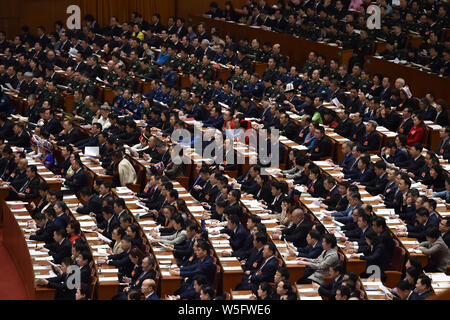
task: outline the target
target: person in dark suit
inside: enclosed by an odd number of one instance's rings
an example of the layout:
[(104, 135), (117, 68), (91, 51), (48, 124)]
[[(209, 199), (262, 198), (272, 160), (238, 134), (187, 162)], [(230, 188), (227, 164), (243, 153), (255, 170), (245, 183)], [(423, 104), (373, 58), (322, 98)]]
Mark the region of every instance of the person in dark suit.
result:
[(280, 213), (282, 210), (281, 205), (282, 201), (284, 198), (283, 190), (283, 186), (281, 182), (277, 181), (276, 180), (273, 184), (272, 182), (272, 188), (271, 192), (272, 192), (273, 199), (272, 203), (268, 204), (268, 209), (272, 211), (273, 212)]
[(311, 160), (320, 160), (320, 159), (325, 157), (330, 156), (331, 148), (331, 142), (329, 138), (325, 136), (325, 131), (324, 129), (321, 125), (320, 127), (315, 129), (315, 135), (316, 141), (315, 146), (312, 150), (312, 151), (306, 154), (310, 159)]
[(392, 258), (395, 244), (393, 239), (391, 233), (386, 224), (386, 220), (382, 217), (378, 217), (372, 220), (372, 228), (376, 233), (378, 236), (380, 242), (383, 243), (385, 251), (386, 251), (387, 259), (390, 262)]
[(358, 166), (359, 172), (354, 178), (350, 179), (350, 182), (357, 182), (361, 184), (362, 185), (367, 185), (372, 182), (375, 178), (375, 174), (371, 166), (370, 158), (368, 156), (364, 156), (358, 159)]
[(409, 150), (409, 158), (406, 162), (399, 163), (399, 166), (404, 169), (401, 171), (407, 172), (410, 177), (414, 178), (418, 178), (420, 175), (420, 173), (425, 165), (426, 165), (425, 160), (421, 153), (423, 149), (422, 145), (419, 143), (414, 143)]
[(105, 264), (117, 267), (119, 270), (119, 279), (126, 277), (131, 278), (132, 270), (133, 272), (134, 265), (129, 256), (132, 249), (132, 243), (133, 241), (131, 237), (125, 235), (121, 241), (123, 252), (119, 254), (109, 255), (107, 258), (101, 257), (98, 259), (98, 263)]
[(145, 300), (159, 300), (159, 298), (156, 293), (155, 291), (156, 289), (156, 283), (154, 279), (150, 279), (146, 278), (148, 279), (143, 280), (141, 287), (141, 293), (145, 296)]
[(54, 298), (56, 300), (75, 300), (76, 293), (77, 289), (72, 286), (72, 288), (69, 288), (70, 278), (69, 278), (72, 274), (74, 268), (71, 264), (71, 260), (70, 257), (67, 257), (61, 261), (61, 274), (55, 277), (50, 278), (46, 279), (36, 279), (36, 284), (44, 286), (48, 288), (55, 289), (55, 293)]
[(442, 219), (439, 224), (439, 230), (441, 233), (442, 238), (448, 247), (450, 248), (450, 218), (448, 217), (446, 217)]
[(374, 166), (374, 170), (376, 177), (375, 179), (366, 183), (366, 191), (370, 193), (371, 195), (375, 195), (382, 194), (385, 189), (386, 185), (388, 182), (388, 177), (387, 179), (388, 174), (386, 172), (386, 163), (382, 160), (380, 160), (376, 162)]
[(339, 134), (341, 136), (349, 139), (351, 136), (353, 129), (354, 125), (352, 121), (349, 116), (350, 114), (351, 113), (347, 110), (342, 110), (337, 112), (338, 116), (340, 119), (338, 126), (334, 129), (335, 133)]
[(341, 198), (341, 195), (339, 191), (339, 188), (334, 178), (330, 176), (328, 176), (324, 178), (323, 183), (324, 187), (327, 192), (327, 194), (322, 201), (322, 204), (326, 206), (328, 209), (328, 207), (335, 208)]
[(317, 258), (322, 252), (323, 250), (322, 246), (321, 235), (318, 231), (314, 230), (310, 230), (307, 235), (306, 240), (308, 244), (304, 247), (298, 247), (296, 252), (293, 250), (293, 254), (298, 256), (299, 257), (303, 257), (313, 259)]
[(69, 189), (75, 193), (78, 193), (84, 186), (88, 185), (88, 181), (86, 173), (83, 168), (82, 165), (81, 160), (77, 159), (74, 159), (76, 160), (72, 163), (72, 167), (74, 171), (74, 174), (70, 177), (65, 179), (65, 184)]
[(275, 231), (272, 236), (274, 239), (278, 239), (293, 242), (294, 246), (299, 247), (305, 247), (307, 244), (306, 238), (308, 233), (312, 228), (312, 224), (305, 218), (305, 214), (302, 208), (297, 208), (293, 210), (291, 219), (293, 224), (288, 228), (284, 229), (280, 232)]
[(244, 227), (240, 224), (240, 220), (239, 216), (233, 214), (228, 217), (227, 223), (227, 227), (223, 228), (219, 233), (224, 233), (229, 235), (229, 240), (231, 248), (232, 246), (233, 251), (237, 251), (243, 247), (248, 236), (248, 233)]
[[(368, 250), (365, 251), (363, 255), (358, 258), (366, 261), (368, 266), (372, 265), (376, 265), (380, 268), (382, 272), (389, 269), (389, 265), (390, 261), (386, 250), (383, 243), (380, 240), (376, 232), (371, 229), (367, 233), (366, 231), (365, 235), (365, 240), (368, 245)], [(351, 257), (357, 258), (355, 254)]]
[(55, 226), (52, 221), (48, 220), (44, 214), (42, 213), (37, 213), (34, 218), (34, 220), (36, 224), (39, 228), (36, 232), (31, 234), (27, 236), (30, 240), (40, 241), (44, 241), (46, 245), (47, 244), (50, 244), (54, 242), (54, 231), (56, 230)]
[(99, 147), (99, 139), (98, 137), (102, 130), (102, 126), (101, 124), (96, 122), (97, 123), (93, 123), (92, 128), (92, 133), (89, 137), (89, 138), (81, 140), (74, 144), (77, 148), (83, 151), (85, 147)]
[(64, 258), (68, 257), (70, 258), (72, 254), (72, 245), (70, 241), (66, 236), (65, 229), (59, 229), (54, 231), (53, 237), (55, 241), (52, 243), (44, 245), (44, 247), (40, 247), (36, 248), (36, 250), (48, 253), (53, 259), (55, 264), (60, 264)]
[(281, 126), (280, 131), (280, 135), (282, 135), (286, 137), (291, 140), (295, 140), (298, 134), (298, 130), (296, 126), (292, 120), (291, 122), (289, 115), (284, 112), (280, 114), (280, 122)]
[(236, 290), (251, 290), (255, 293), (260, 283), (265, 282), (274, 282), (274, 277), (279, 265), (279, 262), (275, 255), (277, 250), (274, 244), (270, 243), (265, 245), (263, 250), (263, 254), (264, 260), (258, 268), (252, 271), (246, 271), (243, 276), (243, 280), (236, 288)]
[[(390, 131), (395, 132), (398, 130), (401, 123), (403, 124), (402, 118), (401, 117), (397, 112), (393, 112), (390, 106), (385, 103), (381, 103), (381, 115), (377, 120), (378, 124), (386, 128)], [(411, 119), (411, 123), (412, 125), (412, 121)]]
[(406, 162), (408, 160), (408, 156), (407, 152), (403, 150), (398, 148), (394, 140), (389, 140), (382, 149), (381, 154), (381, 158), (382, 158), (389, 163), (398, 166), (402, 163)]
[(406, 135), (410, 132), (412, 127), (414, 126), (414, 122), (412, 118), (412, 115), (413, 111), (411, 107), (406, 107), (403, 111), (403, 119), (397, 131), (399, 133)]
[(335, 297), (337, 289), (340, 288), (343, 280), (344, 274), (344, 268), (340, 263), (329, 267), (329, 273), (332, 278), (330, 282), (326, 284), (320, 285), (318, 291), (320, 295), (326, 297), (330, 300), (335, 300)]
[(431, 290), (432, 289), (431, 284), (431, 279), (426, 275), (420, 275), (417, 280), (415, 288), (410, 297), (409, 300), (423, 300), (433, 295), (433, 294)]
[(444, 99), (438, 99), (436, 102), (436, 106), (437, 114), (434, 120), (433, 121), (439, 125), (443, 127), (445, 127), (449, 125), (449, 119), (447, 109), (447, 105)]
[(37, 167), (34, 165), (29, 165), (26, 170), (26, 175), (27, 179), (23, 181), (23, 184), (12, 185), (15, 189), (10, 189), (10, 194), (7, 199), (15, 199), (28, 200), (33, 199), (38, 197), (38, 188), (40, 183), (37, 174)]
[[(148, 279), (156, 280), (156, 273), (155, 269), (156, 263), (154, 259), (150, 256), (145, 256), (142, 260), (141, 264), (139, 267), (141, 270), (141, 272), (130, 279), (125, 278), (124, 281), (129, 281), (127, 286), (123, 289), (123, 291), (116, 296), (113, 300), (127, 300), (127, 293), (133, 290), (137, 290), (138, 292), (142, 292), (142, 286), (144, 281)], [(139, 257), (136, 253), (138, 249), (136, 248), (131, 250), (130, 254), (133, 260), (135, 255), (139, 261)]]
[(27, 149), (28, 148), (30, 148), (30, 136), (26, 130), (25, 131), (25, 126), (21, 123), (15, 123), (14, 128), (13, 126), (14, 135), (9, 138), (8, 141), (8, 145), (10, 145)]
[[(261, 217), (260, 217), (256, 215), (252, 214), (248, 217), (247, 222), (247, 228), (250, 232), (248, 233), (246, 238), (243, 244), (239, 249), (232, 252), (231, 255), (232, 256), (238, 257), (239, 259), (243, 259), (248, 256), (250, 251), (254, 246), (254, 235), (256, 228), (257, 224), (261, 223)], [(230, 254), (226, 251), (222, 252), (222, 256), (227, 256)]]
[(353, 118), (352, 120), (354, 124), (354, 126), (349, 139), (354, 142), (360, 142), (362, 145), (363, 141), (364, 137), (365, 137), (366, 129), (365, 125), (364, 125), (362, 116), (360, 112), (357, 112), (353, 114)]
[(376, 131), (377, 124), (374, 120), (370, 120), (367, 124), (366, 127), (365, 134), (362, 140), (362, 147), (364, 151), (376, 151), (379, 149), (380, 143), (380, 137), (378, 133)]
[[(206, 277), (207, 283), (211, 285), (214, 281), (215, 276), (217, 268), (212, 259), (210, 255), (210, 247), (208, 243), (203, 240), (199, 240), (197, 244), (196, 256), (197, 260), (196, 263), (188, 266), (183, 266), (179, 268), (170, 269), (169, 271), (171, 275), (178, 275), (182, 277), (187, 279), (182, 282), (193, 284), (193, 280), (194, 276), (199, 275), (203, 275)], [(175, 292), (176, 296), (181, 294), (191, 286), (189, 285), (183, 285)]]
[(450, 127), (447, 126), (440, 129), (440, 137), (441, 141), (438, 147), (435, 151), (436, 154), (444, 157), (444, 159), (448, 159), (448, 158), (450, 154), (450, 143), (449, 145), (450, 139)]
[(326, 197), (327, 192), (326, 191), (323, 185), (323, 181), (321, 176), (320, 174), (320, 170), (317, 166), (313, 166), (310, 170), (309, 176), (310, 180), (307, 185), (308, 189), (309, 194), (310, 193), (312, 197), (317, 197), (322, 198)]
[(191, 222), (191, 223), (187, 225), (186, 229), (187, 239), (184, 244), (175, 245), (174, 247), (169, 246), (169, 250), (172, 250), (174, 256), (177, 261), (177, 265), (182, 265), (185, 260), (189, 259), (189, 257), (193, 255), (194, 251), (195, 236), (201, 231), (199, 227), (195, 222)]
[(97, 225), (97, 230), (101, 233), (106, 237), (110, 239), (112, 239), (112, 231), (117, 227), (120, 225), (119, 219), (117, 217), (116, 213), (114, 212), (112, 207), (108, 206), (107, 207), (103, 207), (101, 210), (104, 220), (105, 221), (103, 221)]
[(348, 172), (352, 166), (354, 162), (353, 153), (352, 155), (353, 143), (350, 141), (346, 141), (342, 144), (341, 148), (343, 156), (343, 158), (342, 162), (338, 164), (342, 169), (343, 172)]
[(390, 99), (391, 95), (391, 90), (390, 85), (391, 87), (391, 82), (390, 78), (386, 76), (382, 80), (382, 89), (380, 93), (380, 100), (388, 101)]
[(12, 122), (8, 120), (6, 113), (2, 112), (0, 112), (0, 136), (5, 138), (6, 139), (14, 135), (13, 124)]
[(93, 196), (92, 192), (89, 187), (86, 186), (80, 189), (80, 198), (84, 204), (83, 206), (77, 208), (76, 211), (77, 213), (86, 214), (94, 213), (96, 215), (101, 214), (101, 211), (102, 205), (98, 199), (98, 198)]
[(64, 129), (57, 135), (59, 136), (55, 136), (55, 139), (63, 143), (68, 144), (76, 144), (80, 139), (80, 137), (78, 129), (76, 128), (71, 120), (65, 120), (63, 124)]
[(267, 242), (267, 234), (260, 232), (255, 233), (253, 239), (253, 247), (248, 252), (248, 256), (242, 256), (241, 264), (244, 272), (248, 271), (253, 272), (258, 266), (262, 265), (264, 259), (263, 254), (263, 249)]
[(426, 229), (433, 227), (439, 227), (433, 220), (429, 219), (429, 211), (424, 208), (419, 208), (416, 212), (416, 218), (417, 222), (413, 225), (409, 224), (407, 226), (407, 232), (401, 231), (397, 232), (397, 235), (402, 236), (402, 235), (406, 236), (410, 238), (417, 238), (420, 243), (426, 241)]

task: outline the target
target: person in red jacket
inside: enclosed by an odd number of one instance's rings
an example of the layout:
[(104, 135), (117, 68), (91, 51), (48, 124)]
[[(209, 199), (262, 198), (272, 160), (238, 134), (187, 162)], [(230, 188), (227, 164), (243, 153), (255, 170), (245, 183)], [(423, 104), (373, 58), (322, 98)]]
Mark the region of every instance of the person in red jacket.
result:
[(413, 116), (413, 122), (414, 124), (407, 136), (407, 146), (409, 147), (418, 142), (423, 143), (426, 128), (425, 127), (422, 116), (419, 114)]

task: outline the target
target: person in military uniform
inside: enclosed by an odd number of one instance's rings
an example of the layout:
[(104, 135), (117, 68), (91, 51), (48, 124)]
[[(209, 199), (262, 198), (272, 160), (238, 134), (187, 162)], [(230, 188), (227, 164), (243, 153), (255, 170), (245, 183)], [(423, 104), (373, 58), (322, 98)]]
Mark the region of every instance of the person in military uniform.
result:
[(84, 100), (84, 102), (83, 106), (76, 115), (75, 119), (81, 120), (85, 123), (89, 123), (88, 124), (92, 123), (92, 120), (95, 115), (95, 111), (94, 113), (96, 107), (94, 105), (96, 102), (94, 97), (92, 96), (86, 96)]
[(188, 73), (189, 69), (190, 63), (187, 50), (184, 48), (180, 50), (179, 56), (180, 54), (176, 68), (177, 72), (184, 73)]
[(48, 101), (49, 94), (50, 94), (46, 86), (46, 82), (42, 76), (41, 76), (37, 78), (37, 85), (34, 95), (36, 99), (37, 104), (39, 107), (42, 106), (42, 105), (44, 101)]
[(144, 112), (145, 106), (144, 102), (142, 100), (142, 95), (138, 93), (134, 93), (131, 100), (133, 101), (133, 103), (127, 104), (126, 107), (126, 112), (130, 115), (136, 120), (138, 120), (142, 119), (142, 116)]
[(140, 68), (141, 64), (138, 58), (138, 55), (136, 50), (132, 50), (130, 53), (130, 60), (128, 63), (128, 70), (130, 75), (135, 75), (135, 74)]
[(162, 104), (168, 104), (170, 101), (171, 94), (171, 90), (169, 85), (165, 83), (162, 83), (159, 90), (158, 91), (154, 97), (154, 100), (159, 102)]
[(251, 42), (251, 48), (248, 54), (249, 58), (250, 57), (257, 62), (263, 62), (264, 58), (264, 54), (261, 48), (260, 49), (260, 44), (259, 40), (255, 38)]
[(163, 64), (162, 69), (163, 73), (161, 75), (161, 81), (171, 86), (175, 85), (177, 81), (177, 76), (175, 73), (172, 69), (172, 65), (169, 63), (167, 62)]
[(234, 72), (230, 78), (229, 77), (228, 81), (231, 82), (233, 87), (239, 86), (243, 87), (244, 85), (244, 81), (242, 75), (243, 71), (241, 67), (238, 65), (236, 65), (234, 71)]
[(77, 89), (76, 89), (73, 94), (74, 96), (74, 101), (72, 107), (72, 114), (75, 115), (80, 114), (81, 112), (84, 107), (84, 103), (82, 97), (81, 90)]
[(204, 55), (202, 59), (202, 62), (200, 66), (198, 71), (199, 75), (199, 78), (203, 78), (207, 80), (205, 81), (211, 81), (214, 75), (214, 70), (211, 64), (210, 65), (210, 60), (208, 56), (206, 55)]
[(113, 100), (113, 111), (119, 114), (121, 114), (125, 104), (125, 100), (123, 96), (123, 91), (121, 87), (117, 86), (116, 85), (113, 89), (114, 94), (115, 96)]
[(271, 57), (271, 58), (268, 59), (268, 66), (266, 70), (263, 74), (263, 78), (270, 78), (271, 82), (274, 83), (275, 83), (279, 76), (279, 75), (278, 71), (276, 67), (276, 63), (275, 59)]
[(117, 80), (112, 84), (119, 86), (122, 90), (131, 89), (129, 90), (134, 90), (135, 84), (133, 80), (127, 75), (125, 66), (123, 65), (118, 65), (115, 70), (118, 76)]
[(217, 101), (218, 97), (222, 94), (223, 90), (223, 84), (224, 84), (223, 80), (218, 78), (214, 83), (214, 85), (213, 90), (211, 94), (211, 98), (216, 101)]
[(166, 62), (167, 63), (175, 67), (177, 66), (179, 62), (177, 61), (179, 60), (177, 56), (177, 54), (173, 46), (169, 46), (168, 48), (168, 52), (169, 56)]
[(278, 66), (281, 64), (286, 64), (287, 60), (286, 56), (282, 55), (281, 52), (281, 48), (280, 44), (274, 44), (272, 50), (273, 53), (272, 54), (271, 58), (273, 58), (274, 59), (277, 66)]
[(242, 93), (242, 86), (238, 85), (236, 87), (235, 85), (233, 89), (234, 99), (230, 106), (233, 111), (235, 111), (239, 109), (243, 98)]
[(134, 75), (139, 78), (144, 79), (147, 81), (150, 81), (154, 79), (158, 79), (159, 77), (159, 72), (151, 62), (150, 58), (145, 58), (140, 62), (140, 66), (138, 70), (136, 71)]
[(191, 54), (190, 56), (189, 63), (188, 72), (186, 73), (193, 74), (197, 74), (200, 68), (200, 64), (199, 64), (197, 56), (195, 54)]
[(357, 50), (358, 46), (359, 38), (358, 34), (354, 31), (354, 27), (352, 23), (348, 22), (345, 26), (346, 26), (346, 32), (339, 37), (341, 38), (335, 42), (340, 46), (343, 47), (344, 50), (348, 49)]
[(200, 88), (199, 86), (197, 93), (196, 91), (196, 95), (197, 94), (200, 96), (202, 101), (204, 102), (208, 102), (210, 101), (212, 97), (213, 87), (206, 79), (206, 78), (203, 77), (199, 79)]
[(111, 59), (107, 64), (107, 71), (105, 71), (104, 76), (104, 81), (108, 83), (109, 85), (113, 85), (114, 82), (117, 81), (118, 76), (115, 70), (115, 65), (113, 61)]
[(312, 71), (317, 68), (317, 55), (315, 52), (311, 51), (308, 55), (308, 59), (304, 64), (302, 69), (302, 73), (306, 73), (311, 74)]
[(242, 94), (259, 99), (263, 96), (264, 91), (264, 87), (260, 79), (260, 78), (259, 74), (255, 72), (255, 73), (252, 74), (250, 78), (250, 82), (249, 82), (243, 86)]
[(96, 96), (97, 96), (97, 87), (93, 81), (89, 78), (89, 74), (87, 71), (83, 71), (81, 74), (80, 78), (81, 82), (81, 90), (83, 97), (85, 97), (89, 95)]
[(272, 85), (272, 79), (269, 77), (264, 77), (262, 83), (263, 81), (264, 93), (263, 91), (263, 96), (270, 98), (276, 99), (280, 94), (280, 90), (275, 86)]
[(235, 97), (232, 91), (232, 88), (231, 83), (227, 82), (223, 84), (223, 92), (218, 96), (217, 101), (221, 102), (229, 106), (232, 105), (233, 102)]
[(47, 84), (48, 92), (49, 90), (48, 101), (49, 103), (52, 108), (59, 108), (62, 106), (63, 102), (62, 96), (61, 95), (55, 85), (52, 81), (48, 81)]
[(312, 72), (308, 87), (308, 93), (311, 94), (316, 94), (318, 90), (321, 85), (320, 76), (320, 70), (318, 69), (316, 69)]
[(180, 87), (176, 85), (171, 88), (171, 96), (168, 103), (169, 107), (174, 108), (179, 110), (183, 108), (185, 104), (185, 100), (183, 100), (180, 94)]
[(364, 69), (361, 72), (361, 79), (359, 82), (358, 89), (362, 91), (365, 94), (367, 94), (370, 90), (373, 85), (373, 83), (370, 79), (370, 74), (368, 70)]

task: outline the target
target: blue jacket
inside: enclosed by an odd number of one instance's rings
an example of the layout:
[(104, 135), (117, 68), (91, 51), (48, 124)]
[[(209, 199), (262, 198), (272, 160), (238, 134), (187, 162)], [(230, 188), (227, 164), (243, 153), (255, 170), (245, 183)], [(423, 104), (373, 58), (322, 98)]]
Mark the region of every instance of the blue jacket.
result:
[(239, 225), (236, 231), (234, 232), (231, 230), (227, 228), (223, 228), (220, 232), (221, 233), (225, 233), (229, 235), (230, 236), (229, 241), (233, 251), (236, 251), (242, 248), (245, 244), (248, 234), (247, 230), (240, 224)]
[(349, 204), (346, 210), (338, 212), (335, 212), (331, 214), (335, 219), (337, 221), (343, 223), (347, 223), (351, 221), (352, 221), (352, 214), (354, 209), (357, 209), (361, 207), (362, 205), (361, 201), (356, 207), (354, 207)]
[(314, 247), (310, 245), (305, 246), (307, 247), (297, 249), (298, 253), (298, 257), (304, 257), (308, 258), (313, 259), (317, 258), (323, 250), (321, 241), (319, 240)]
[(208, 256), (201, 260), (198, 260), (197, 263), (189, 266), (181, 267), (180, 270), (180, 276), (185, 277), (191, 278), (195, 276), (196, 275), (201, 274), (205, 275), (208, 281), (208, 283), (212, 284), (213, 283), (216, 271), (216, 266), (213, 262), (212, 257)]
[(209, 119), (203, 122), (204, 127), (214, 127), (218, 129), (221, 129), (223, 125), (224, 121), (222, 113), (221, 115), (220, 113), (219, 117), (215, 118), (213, 117), (209, 117)]
[(275, 256), (272, 256), (265, 264), (265, 260), (263, 260), (260, 267), (252, 272), (250, 276), (250, 281), (255, 284), (258, 284), (264, 282), (273, 282), (274, 280), (274, 276), (279, 265), (278, 261)]

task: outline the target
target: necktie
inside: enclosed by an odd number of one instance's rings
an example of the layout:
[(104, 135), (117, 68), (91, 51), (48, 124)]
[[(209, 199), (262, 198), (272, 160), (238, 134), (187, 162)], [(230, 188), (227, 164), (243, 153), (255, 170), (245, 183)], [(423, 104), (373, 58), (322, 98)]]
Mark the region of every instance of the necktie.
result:
[(21, 188), (19, 191), (19, 193), (21, 193), (25, 191), (27, 186), (28, 186), (30, 182), (29, 178)]

